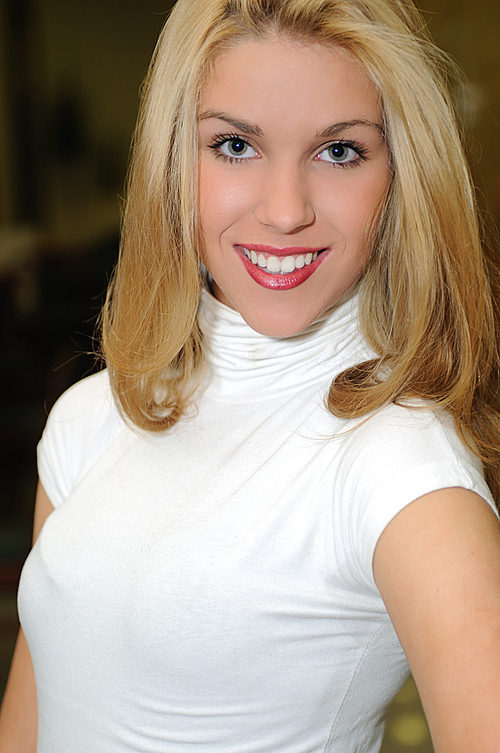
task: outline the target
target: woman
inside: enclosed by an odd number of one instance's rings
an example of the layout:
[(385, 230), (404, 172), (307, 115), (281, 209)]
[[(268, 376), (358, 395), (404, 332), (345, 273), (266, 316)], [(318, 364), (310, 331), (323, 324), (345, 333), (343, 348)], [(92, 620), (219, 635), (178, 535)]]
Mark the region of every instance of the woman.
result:
[(134, 152), (125, 217), (122, 254), (102, 324), (107, 370), (74, 386), (55, 406), (42, 440), (35, 535), (44, 527), (23, 572), (20, 594), (21, 633), (4, 706), (1, 750), (76, 751), (354, 752), (380, 749), (385, 708), (408, 675), (407, 657), (423, 699), (436, 751), (498, 752), (500, 680), (500, 535), (491, 492), (499, 497), (496, 330), (470, 181), (450, 105), (438, 71), (442, 60), (423, 35), (419, 13), (397, 0), (179, 0), (162, 34), (149, 77)]

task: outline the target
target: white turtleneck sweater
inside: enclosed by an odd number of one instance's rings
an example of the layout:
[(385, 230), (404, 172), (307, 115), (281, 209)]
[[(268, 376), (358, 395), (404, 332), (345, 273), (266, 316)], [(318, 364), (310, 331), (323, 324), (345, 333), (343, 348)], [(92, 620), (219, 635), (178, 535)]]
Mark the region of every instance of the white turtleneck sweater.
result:
[(333, 375), (371, 355), (358, 332), (355, 296), (325, 314), (302, 335), (276, 340), (253, 332), (236, 313), (205, 294), (200, 318), (207, 345), (208, 373), (192, 414), (164, 433), (154, 435), (128, 429), (113, 403), (106, 371), (90, 377), (71, 388), (54, 407), (39, 447), (40, 478), (56, 509), (48, 519), (24, 569), (19, 594), (20, 616), (33, 659), (39, 704), (39, 753), (374, 753), (381, 745), (384, 709), (407, 677), (408, 666), (372, 576), (372, 558), (380, 533), (399, 510), (424, 493), (447, 486), (465, 486), (492, 502), (478, 465), (458, 440), (448, 419), (430, 411), (389, 406), (352, 431), (355, 422), (335, 418), (325, 408), (324, 399)]

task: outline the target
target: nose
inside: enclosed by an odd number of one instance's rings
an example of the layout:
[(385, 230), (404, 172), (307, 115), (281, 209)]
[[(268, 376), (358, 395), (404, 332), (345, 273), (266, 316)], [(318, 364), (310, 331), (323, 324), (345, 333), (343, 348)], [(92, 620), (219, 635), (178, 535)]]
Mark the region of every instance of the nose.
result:
[(276, 164), (266, 171), (265, 179), (260, 187), (255, 210), (255, 217), (262, 224), (273, 228), (284, 234), (292, 234), (312, 224), (315, 219), (315, 213), (306, 176), (302, 172), (299, 166), (288, 164)]

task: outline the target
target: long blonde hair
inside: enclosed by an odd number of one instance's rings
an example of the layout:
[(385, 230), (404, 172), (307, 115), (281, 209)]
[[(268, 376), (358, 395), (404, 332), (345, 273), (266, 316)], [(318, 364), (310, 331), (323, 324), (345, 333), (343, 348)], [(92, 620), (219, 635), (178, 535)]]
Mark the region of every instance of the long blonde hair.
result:
[(459, 436), (482, 458), (493, 495), (500, 499), (500, 445), (498, 336), (473, 187), (447, 85), (448, 62), (429, 40), (420, 14), (408, 0), (178, 0), (160, 37), (144, 88), (143, 102), (133, 147), (124, 217), (120, 258), (102, 315), (103, 349), (115, 398), (126, 418), (141, 428), (157, 431), (171, 427), (184, 413), (202, 374), (203, 352), (197, 317), (201, 284), (199, 254), (201, 239), (197, 202), (198, 141), (197, 112), (201, 91), (214, 59), (223, 47), (248, 39), (261, 39), (272, 33), (345, 47), (361, 62), (380, 92), (386, 134), (394, 175), (374, 235), (372, 252), (360, 284), (360, 314), (365, 336), (379, 357), (344, 371), (332, 383), (327, 404), (334, 415), (358, 418), (390, 402), (416, 398), (432, 401), (453, 415)]

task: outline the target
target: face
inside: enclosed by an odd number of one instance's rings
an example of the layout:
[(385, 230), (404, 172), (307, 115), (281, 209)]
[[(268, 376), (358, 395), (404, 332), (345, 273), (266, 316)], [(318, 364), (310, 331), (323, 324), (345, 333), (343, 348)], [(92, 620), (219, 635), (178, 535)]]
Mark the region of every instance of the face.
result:
[(370, 251), (367, 240), (368, 228), (383, 199), (389, 178), (388, 151), (382, 135), (380, 106), (377, 91), (355, 59), (344, 49), (296, 42), (274, 37), (264, 40), (239, 43), (218, 56), (204, 91), (199, 114), (200, 156), (199, 192), (201, 225), (204, 238), (203, 260), (214, 280), (216, 298), (239, 311), (250, 327), (268, 336), (283, 337), (299, 333), (342, 296), (358, 280)]

